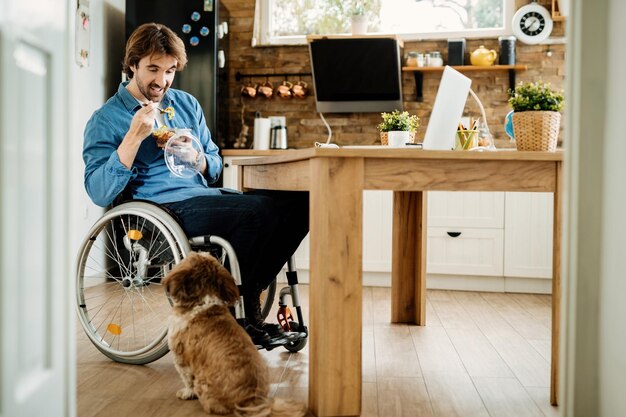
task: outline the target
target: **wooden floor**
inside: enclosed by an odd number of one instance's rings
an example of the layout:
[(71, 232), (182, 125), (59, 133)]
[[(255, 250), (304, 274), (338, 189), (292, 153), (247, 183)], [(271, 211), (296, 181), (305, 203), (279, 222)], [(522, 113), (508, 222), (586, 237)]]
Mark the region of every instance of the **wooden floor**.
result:
[[(450, 417), (558, 417), (558, 409), (549, 405), (550, 316), (550, 296), (540, 295), (465, 292), (429, 290), (427, 296), (427, 326), (390, 325), (390, 288), (364, 287), (363, 324), (363, 392), (362, 415), (370, 417)], [(78, 417), (100, 416), (169, 417), (204, 415), (197, 401), (176, 400), (175, 393), (182, 385), (172, 363), (171, 354), (147, 366), (122, 365), (110, 361), (97, 351), (79, 328), (78, 334)], [(262, 353), (271, 368), (271, 395), (307, 401), (308, 365), (308, 347), (296, 355), (281, 349)], [(301, 284), (301, 299), (307, 312), (308, 287)]]

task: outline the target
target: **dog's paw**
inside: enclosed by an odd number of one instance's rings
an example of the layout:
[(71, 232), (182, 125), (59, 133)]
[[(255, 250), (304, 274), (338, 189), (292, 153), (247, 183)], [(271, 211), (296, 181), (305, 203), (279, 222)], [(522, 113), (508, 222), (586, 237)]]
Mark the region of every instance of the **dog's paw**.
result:
[(178, 390), (176, 394), (177, 398), (178, 398), (182, 400), (190, 400), (198, 398), (191, 388), (181, 388), (183, 389)]

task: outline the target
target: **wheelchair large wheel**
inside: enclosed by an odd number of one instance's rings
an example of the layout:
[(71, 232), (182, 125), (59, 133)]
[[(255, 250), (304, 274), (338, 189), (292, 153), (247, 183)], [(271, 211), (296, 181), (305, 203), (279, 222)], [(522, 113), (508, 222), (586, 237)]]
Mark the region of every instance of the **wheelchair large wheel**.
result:
[(168, 353), (166, 333), (171, 304), (161, 284), (162, 279), (172, 267), (189, 253), (189, 244), (182, 230), (163, 210), (145, 203), (134, 202), (121, 205), (107, 212), (91, 229), (81, 247), (77, 262), (77, 284), (76, 291), (78, 315), (82, 326), (91, 341), (106, 356), (118, 362), (133, 364), (143, 364), (151, 362)]

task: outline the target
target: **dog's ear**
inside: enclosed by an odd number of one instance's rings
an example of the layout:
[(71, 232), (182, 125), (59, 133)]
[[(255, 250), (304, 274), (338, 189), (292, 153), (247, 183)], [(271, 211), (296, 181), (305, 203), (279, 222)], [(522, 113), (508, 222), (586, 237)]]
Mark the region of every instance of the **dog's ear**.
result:
[(220, 264), (218, 271), (219, 278), (218, 281), (220, 284), (220, 295), (221, 299), (230, 305), (235, 304), (239, 298), (240, 294), (237, 286), (233, 277), (230, 273), (225, 267)]
[(203, 254), (208, 261), (208, 268), (210, 269), (210, 273), (213, 278), (208, 284), (212, 287), (212, 290), (221, 300), (230, 305), (234, 304), (239, 299), (239, 291), (231, 274), (219, 261), (209, 254)]
[(179, 307), (189, 308), (196, 304), (202, 297), (205, 292), (202, 277), (202, 273), (197, 264), (202, 261), (201, 257), (196, 253), (191, 252), (185, 259), (175, 266), (166, 277), (163, 282), (166, 291), (174, 300)]

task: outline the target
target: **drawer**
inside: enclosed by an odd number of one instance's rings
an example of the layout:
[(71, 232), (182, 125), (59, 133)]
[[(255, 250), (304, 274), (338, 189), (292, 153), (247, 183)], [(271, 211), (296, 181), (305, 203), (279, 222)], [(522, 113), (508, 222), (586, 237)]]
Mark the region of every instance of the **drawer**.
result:
[(457, 228), (443, 227), (428, 227), (427, 257), (427, 273), (445, 274), (501, 276), (503, 272), (503, 229), (497, 229)]
[(476, 228), (502, 228), (504, 221), (504, 192), (449, 192), (428, 192), (428, 227), (453, 227)]

